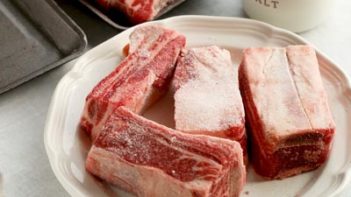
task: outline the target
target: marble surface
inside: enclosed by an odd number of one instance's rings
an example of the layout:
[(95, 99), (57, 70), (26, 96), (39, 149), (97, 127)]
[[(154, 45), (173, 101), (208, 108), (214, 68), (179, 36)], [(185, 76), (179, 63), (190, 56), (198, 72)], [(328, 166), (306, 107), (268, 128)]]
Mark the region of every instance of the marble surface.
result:
[[(67, 71), (71, 69), (75, 61), (69, 62), (6, 93), (0, 95), (0, 196), (20, 197), (23, 196), (43, 196), (60, 197), (69, 196), (57, 180), (51, 170), (47, 156), (44, 148), (43, 139), (43, 133), (47, 111), (49, 106), (52, 94), (56, 86), (60, 79)], [(325, 23), (310, 31), (300, 34), (302, 36), (312, 43), (334, 60), (351, 77), (351, 25), (351, 1), (347, 0), (339, 0), (335, 10)], [(69, 0), (57, 0), (57, 2), (78, 25), (86, 32), (89, 44), (89, 48), (93, 47), (118, 33), (120, 31), (109, 26), (77, 2)], [(211, 0), (189, 0), (163, 17), (187, 14), (210, 15), (215, 15), (239, 17), (246, 17), (242, 9), (242, 4), (240, 0), (219, 0), (215, 1)], [(340, 196), (351, 196), (351, 182), (346, 188)]]

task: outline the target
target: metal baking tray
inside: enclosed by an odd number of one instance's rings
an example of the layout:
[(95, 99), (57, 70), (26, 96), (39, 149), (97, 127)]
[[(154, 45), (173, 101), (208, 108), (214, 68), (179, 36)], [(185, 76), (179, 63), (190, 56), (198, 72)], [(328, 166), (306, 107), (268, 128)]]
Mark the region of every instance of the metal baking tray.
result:
[[(127, 17), (116, 9), (114, 9), (111, 11), (107, 11), (102, 10), (100, 6), (94, 1), (96, 0), (79, 0), (81, 4), (82, 4), (106, 22), (115, 28), (123, 30), (133, 26), (133, 24), (128, 23), (128, 21)], [(168, 12), (182, 3), (186, 1), (187, 0), (176, 0), (173, 4), (160, 12), (155, 18), (156, 19), (160, 17)]]
[(87, 45), (86, 37), (83, 31), (51, 0), (0, 0), (0, 94), (26, 81), (66, 62), (77, 56), (84, 51)]

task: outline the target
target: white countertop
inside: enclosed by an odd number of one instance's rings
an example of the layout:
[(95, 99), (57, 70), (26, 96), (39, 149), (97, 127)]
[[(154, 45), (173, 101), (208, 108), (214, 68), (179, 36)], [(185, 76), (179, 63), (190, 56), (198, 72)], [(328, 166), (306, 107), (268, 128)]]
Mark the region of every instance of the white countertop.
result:
[[(69, 196), (56, 179), (50, 167), (49, 162), (44, 149), (43, 136), (46, 115), (53, 91), (62, 76), (71, 68), (75, 60), (65, 64), (6, 93), (0, 95), (0, 172), (2, 175), (2, 187), (0, 178), (0, 196), (13, 196), (17, 197), (24, 196)], [(336, 62), (351, 77), (351, 1), (347, 0), (339, 0), (336, 9), (327, 21), (311, 31), (300, 34)], [(94, 46), (119, 32), (106, 24), (77, 3), (72, 1), (58, 0), (58, 2), (64, 9), (83, 29), (87, 35), (90, 47)], [(218, 1), (205, 0), (199, 1), (189, 0), (166, 16), (185, 14), (218, 15), (227, 16), (245, 17), (240, 0), (216, 0)], [(351, 196), (351, 183), (349, 183), (341, 196)]]

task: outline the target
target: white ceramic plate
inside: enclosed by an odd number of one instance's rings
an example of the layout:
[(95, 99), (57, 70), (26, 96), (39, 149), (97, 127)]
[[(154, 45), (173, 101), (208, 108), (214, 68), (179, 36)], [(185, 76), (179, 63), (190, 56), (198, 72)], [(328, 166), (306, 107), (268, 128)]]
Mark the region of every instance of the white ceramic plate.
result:
[[(101, 44), (80, 57), (73, 69), (63, 77), (58, 85), (52, 100), (46, 123), (44, 140), (47, 153), (53, 170), (58, 179), (67, 191), (73, 196), (110, 196), (116, 193), (120, 196), (131, 196), (131, 195), (99, 181), (86, 172), (84, 166), (85, 159), (90, 146), (90, 142), (85, 135), (78, 131), (77, 127), (84, 104), (86, 96), (96, 83), (113, 70), (118, 63), (123, 58), (122, 49), (128, 42), (128, 37), (133, 28), (123, 32)], [(318, 50), (318, 56), (323, 79), (329, 98), (330, 105), (337, 125), (335, 140), (330, 159), (324, 166), (315, 171), (282, 180), (272, 181), (266, 181), (258, 176), (249, 168), (247, 184), (241, 196), (280, 196), (333, 196), (339, 193), (350, 179), (351, 147), (351, 94), (350, 83), (346, 76), (332, 61)], [(300, 37), (287, 31), (259, 22), (247, 19), (215, 17), (191, 16), (181, 16), (159, 21), (151, 22), (167, 26), (187, 36), (187, 47), (206, 45), (218, 45), (231, 51), (233, 62), (236, 66), (240, 62), (241, 50), (247, 47), (270, 46), (281, 46), (308, 43)], [(173, 118), (164, 108), (167, 102), (163, 99), (147, 112), (147, 117), (168, 125), (173, 125), (168, 121)]]

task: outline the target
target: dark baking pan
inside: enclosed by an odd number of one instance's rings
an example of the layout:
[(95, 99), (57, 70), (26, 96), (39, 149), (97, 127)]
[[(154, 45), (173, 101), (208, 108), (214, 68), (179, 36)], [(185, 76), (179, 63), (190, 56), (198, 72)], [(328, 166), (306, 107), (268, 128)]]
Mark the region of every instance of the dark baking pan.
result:
[(49, 70), (64, 63), (80, 54), (86, 47), (87, 43), (85, 34), (52, 0), (0, 0), (0, 94), (24, 82)]

